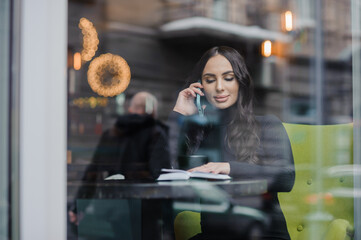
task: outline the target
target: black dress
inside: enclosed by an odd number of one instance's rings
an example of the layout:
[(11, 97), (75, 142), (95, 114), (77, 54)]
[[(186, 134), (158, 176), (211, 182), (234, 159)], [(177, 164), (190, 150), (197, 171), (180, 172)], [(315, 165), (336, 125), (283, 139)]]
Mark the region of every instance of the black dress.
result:
[[(294, 164), (290, 142), (281, 121), (273, 115), (255, 117), (259, 128), (259, 132), (260, 144), (256, 152), (259, 160), (258, 164), (237, 161), (235, 155), (226, 143), (225, 137), (229, 120), (229, 112), (224, 110), (220, 112), (220, 119), (219, 124), (214, 124), (205, 127), (189, 124), (185, 133), (185, 144), (188, 154), (193, 154), (204, 153), (204, 146), (209, 147), (209, 142), (214, 143), (218, 139), (217, 148), (221, 149), (219, 162), (228, 162), (230, 165), (230, 176), (234, 179), (267, 179), (268, 193), (261, 196), (248, 197), (237, 199), (232, 199), (233, 203), (240, 206), (258, 210), (268, 217), (268, 221), (261, 233), (261, 239), (290, 239), (287, 228), (285, 219), (279, 204), (277, 192), (290, 192), (294, 184), (295, 175)], [(201, 212), (201, 223), (202, 233), (191, 239), (247, 239), (248, 233), (252, 227), (240, 216), (236, 218), (230, 215), (224, 218), (223, 222), (219, 220), (219, 215), (214, 214), (207, 212)], [(176, 113), (176, 115), (186, 123), (188, 118)]]

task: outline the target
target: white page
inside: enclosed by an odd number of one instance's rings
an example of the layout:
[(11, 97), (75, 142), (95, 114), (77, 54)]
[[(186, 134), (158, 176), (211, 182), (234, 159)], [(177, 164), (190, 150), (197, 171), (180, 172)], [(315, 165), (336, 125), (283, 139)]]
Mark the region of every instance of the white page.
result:
[(170, 173), (162, 174), (157, 178), (158, 181), (173, 180), (188, 180), (189, 178), (189, 174), (186, 174), (182, 172), (174, 172)]
[[(162, 169), (162, 172), (177, 173), (185, 174), (191, 177), (198, 178), (210, 179), (223, 180), (227, 180), (231, 179), (231, 177), (227, 175), (223, 174), (219, 174), (200, 172), (201, 171), (189, 172), (184, 170), (176, 169)], [(161, 175), (163, 175), (162, 173)]]

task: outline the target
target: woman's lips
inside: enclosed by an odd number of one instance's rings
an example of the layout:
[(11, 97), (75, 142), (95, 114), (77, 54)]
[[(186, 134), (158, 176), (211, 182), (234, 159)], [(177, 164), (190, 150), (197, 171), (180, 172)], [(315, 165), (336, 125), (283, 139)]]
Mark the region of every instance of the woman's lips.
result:
[(222, 103), (227, 101), (229, 97), (229, 95), (223, 95), (219, 96), (215, 96), (214, 98), (216, 102)]

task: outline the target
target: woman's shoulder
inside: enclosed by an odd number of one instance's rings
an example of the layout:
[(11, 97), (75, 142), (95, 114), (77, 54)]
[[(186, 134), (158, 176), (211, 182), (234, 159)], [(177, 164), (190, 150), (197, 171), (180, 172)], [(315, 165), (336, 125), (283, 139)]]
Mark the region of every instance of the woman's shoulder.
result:
[(282, 122), (277, 116), (273, 115), (266, 115), (264, 116), (256, 116), (256, 121), (258, 122), (261, 132), (261, 136), (263, 136), (266, 138), (272, 139), (287, 136), (286, 131), (282, 123)]
[(282, 124), (282, 121), (276, 116), (272, 114), (268, 114), (270, 115), (256, 116), (255, 117), (257, 122), (261, 125), (269, 125), (278, 124)]

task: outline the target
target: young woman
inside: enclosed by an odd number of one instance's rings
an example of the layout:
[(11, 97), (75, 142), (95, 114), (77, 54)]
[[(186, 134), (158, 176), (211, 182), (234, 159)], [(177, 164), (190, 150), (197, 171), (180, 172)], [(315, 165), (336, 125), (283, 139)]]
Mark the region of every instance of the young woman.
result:
[[(290, 191), (293, 187), (295, 174), (292, 153), (288, 136), (280, 120), (274, 116), (255, 116), (253, 112), (253, 84), (242, 56), (233, 48), (223, 46), (212, 48), (205, 53), (197, 64), (189, 79), (188, 87), (179, 93), (178, 98), (173, 110), (180, 117), (189, 116), (199, 113), (195, 104), (196, 94), (204, 96), (208, 102), (203, 107), (207, 118), (207, 111), (219, 114), (219, 131), (218, 135), (212, 135), (213, 127), (199, 127), (195, 132), (189, 133), (187, 137), (188, 154), (195, 154), (205, 140), (219, 135), (221, 157), (220, 161), (208, 163), (188, 170), (226, 174), (230, 175), (233, 179), (242, 178), (251, 178), (266, 179), (268, 184), (268, 195), (262, 197), (262, 209), (270, 219), (270, 223), (262, 234), (262, 239), (290, 239), (287, 229), (285, 220), (279, 205), (277, 193)], [(202, 234), (197, 235), (194, 239), (246, 239), (246, 236), (240, 236), (228, 229), (237, 229), (237, 225), (230, 228), (218, 228), (212, 225), (211, 214), (201, 213)], [(231, 224), (238, 225), (237, 220)]]

